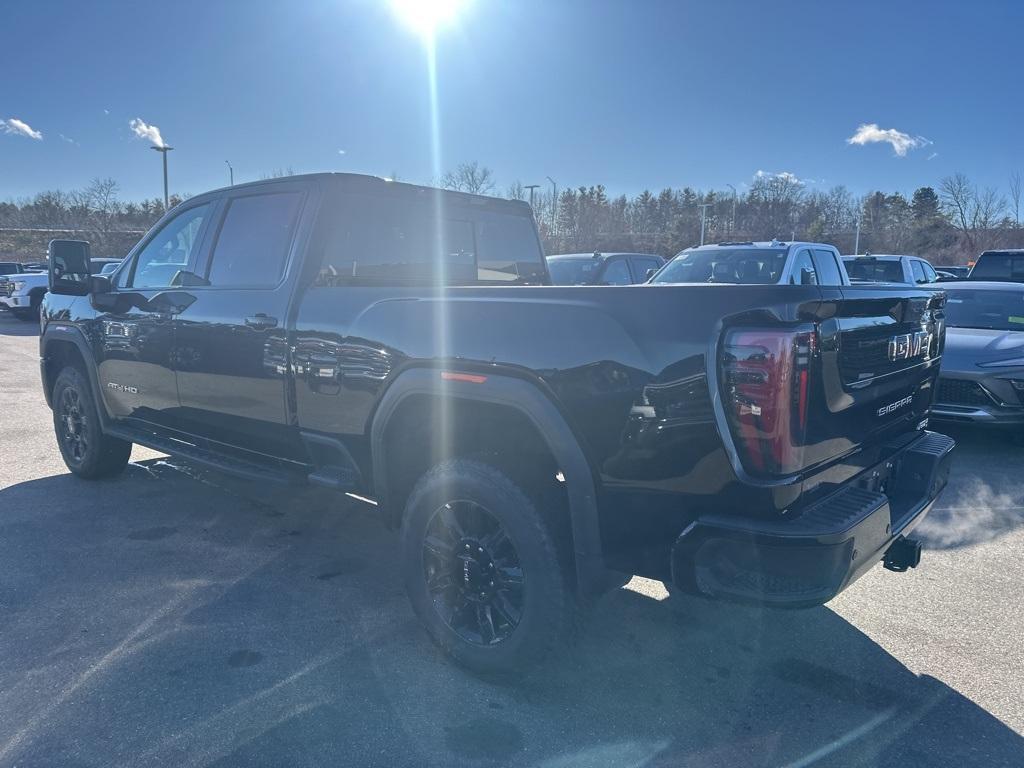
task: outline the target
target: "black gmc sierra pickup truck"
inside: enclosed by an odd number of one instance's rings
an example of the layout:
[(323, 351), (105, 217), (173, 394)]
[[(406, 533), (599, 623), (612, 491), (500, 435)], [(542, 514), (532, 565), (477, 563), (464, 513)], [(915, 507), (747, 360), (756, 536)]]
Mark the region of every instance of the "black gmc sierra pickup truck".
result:
[[(893, 571), (916, 566), (921, 546), (908, 536), (946, 484), (953, 440), (925, 430), (944, 344), (943, 294), (914, 287), (714, 284), (552, 287), (530, 209), (524, 204), (350, 175), (324, 174), (264, 181), (198, 195), (170, 210), (110, 276), (90, 276), (87, 243), (51, 242), (50, 289), (41, 311), (41, 373), (61, 452), (71, 472), (88, 479), (122, 471), (134, 442), (244, 476), (308, 483), (373, 497), (385, 522), (400, 529), (401, 551), (395, 553), (413, 608), (435, 641), (462, 664), (481, 672), (521, 669), (567, 638), (575, 606), (639, 574), (706, 597), (797, 607), (824, 603), (881, 560)], [(752, 248), (749, 259), (775, 258)]]

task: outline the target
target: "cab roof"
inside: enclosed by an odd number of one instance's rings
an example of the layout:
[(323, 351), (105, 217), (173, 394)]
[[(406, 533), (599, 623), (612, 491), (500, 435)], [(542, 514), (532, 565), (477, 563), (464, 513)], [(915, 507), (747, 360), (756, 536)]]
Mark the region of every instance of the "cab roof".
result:
[(532, 209), (527, 202), (406, 183), (381, 177), (362, 174), (331, 172), (290, 175), (236, 184), (232, 186), (216, 188), (195, 196), (217, 195), (236, 190), (278, 184), (307, 183), (311, 182), (342, 186), (352, 191), (379, 192), (387, 191), (414, 196), (427, 194), (440, 193), (447, 198), (458, 199), (469, 204), (501, 208), (521, 214), (532, 214)]

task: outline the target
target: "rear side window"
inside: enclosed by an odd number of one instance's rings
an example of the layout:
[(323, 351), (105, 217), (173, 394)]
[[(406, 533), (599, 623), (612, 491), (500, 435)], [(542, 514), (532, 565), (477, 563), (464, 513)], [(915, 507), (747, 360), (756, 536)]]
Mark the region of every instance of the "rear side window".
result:
[(797, 254), (791, 271), (790, 284), (807, 285), (813, 285), (818, 284), (818, 277), (815, 268), (808, 250), (804, 249)]
[(387, 198), (366, 198), (355, 202), (349, 214), (328, 222), (324, 238), (324, 255), (317, 283), (322, 286), (365, 282), (394, 284), (442, 281), (448, 284), (542, 282), (545, 274), (543, 259), (531, 219), (524, 216), (506, 215), (451, 205), (443, 206), (440, 211), (430, 202)]
[(841, 273), (834, 254), (830, 251), (822, 249), (813, 249), (812, 253), (812, 257), (817, 274), (818, 281), (820, 285), (835, 286), (842, 285), (842, 280)]
[(911, 260), (911, 266), (914, 283), (921, 283), (926, 282), (926, 278), (922, 264), (919, 260)]
[(208, 279), (212, 286), (247, 287), (273, 287), (280, 281), (295, 230), (302, 194), (295, 192), (242, 196), (230, 201), (213, 251)]

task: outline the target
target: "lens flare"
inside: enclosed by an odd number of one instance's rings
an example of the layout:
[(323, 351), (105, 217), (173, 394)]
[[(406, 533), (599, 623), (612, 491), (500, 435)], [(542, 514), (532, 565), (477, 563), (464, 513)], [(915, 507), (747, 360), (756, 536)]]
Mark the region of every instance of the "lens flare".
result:
[(453, 21), (465, 4), (465, 0), (390, 0), (390, 4), (395, 15), (406, 25), (422, 37), (426, 39), (432, 38), (437, 29)]

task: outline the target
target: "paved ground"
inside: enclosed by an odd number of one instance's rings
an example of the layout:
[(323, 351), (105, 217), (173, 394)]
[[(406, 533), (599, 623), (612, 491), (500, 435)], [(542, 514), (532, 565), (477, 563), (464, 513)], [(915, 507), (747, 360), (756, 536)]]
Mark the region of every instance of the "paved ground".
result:
[(0, 463), (0, 766), (424, 766), (428, 765), (603, 766), (1024, 766), (1024, 613), (1021, 609), (1024, 545), (1024, 450), (985, 436), (963, 435), (951, 487), (923, 528), (929, 547), (920, 569), (900, 576), (876, 568), (831, 605), (803, 612), (766, 612), (666, 597), (661, 584), (637, 579), (602, 602), (577, 649), (537, 680), (504, 686), (481, 682), (444, 661), (411, 615), (394, 570), (395, 537), (376, 521), (373, 508), (310, 490), (294, 495), (171, 464), (138, 449), (126, 474), (113, 482), (85, 483), (68, 476), (58, 456), (38, 381), (35, 328), (0, 314), (0, 388), (3, 404)]

